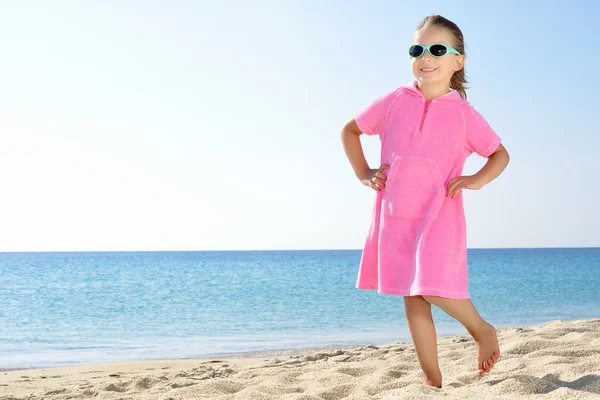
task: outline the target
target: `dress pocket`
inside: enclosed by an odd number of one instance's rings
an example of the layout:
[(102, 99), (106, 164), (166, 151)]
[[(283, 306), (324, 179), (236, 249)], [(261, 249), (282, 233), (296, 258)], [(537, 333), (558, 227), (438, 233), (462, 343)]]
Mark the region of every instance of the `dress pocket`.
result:
[(445, 198), (445, 190), (442, 178), (435, 159), (416, 156), (396, 156), (390, 167), (382, 200), (383, 212), (388, 215), (401, 218), (424, 218), (429, 217), (436, 218)]

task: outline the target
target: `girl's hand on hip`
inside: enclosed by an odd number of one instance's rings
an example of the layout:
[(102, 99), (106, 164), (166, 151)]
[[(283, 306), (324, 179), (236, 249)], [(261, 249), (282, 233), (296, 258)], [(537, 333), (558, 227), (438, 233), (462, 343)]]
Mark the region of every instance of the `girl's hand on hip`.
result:
[(478, 181), (476, 177), (472, 176), (462, 176), (451, 179), (448, 184), (447, 197), (455, 198), (463, 189), (477, 190), (481, 189), (484, 185)]
[(388, 166), (390, 165), (384, 164), (377, 169), (369, 169), (363, 174), (364, 176), (359, 177), (360, 181), (365, 185), (377, 191), (381, 191), (385, 187), (385, 183), (387, 179), (387, 177), (382, 171), (390, 167)]

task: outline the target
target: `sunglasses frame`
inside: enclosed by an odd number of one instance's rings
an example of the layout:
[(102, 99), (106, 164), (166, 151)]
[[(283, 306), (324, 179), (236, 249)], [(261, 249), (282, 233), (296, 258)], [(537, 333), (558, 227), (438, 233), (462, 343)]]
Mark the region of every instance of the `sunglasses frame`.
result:
[[(425, 53), (427, 51), (433, 57), (438, 58), (446, 56), (448, 53), (452, 53), (458, 55), (462, 55), (457, 50), (450, 46), (442, 43), (433, 43), (435, 44), (426, 45), (418, 44), (414, 44), (409, 47), (409, 56), (414, 58), (418, 58), (422, 57)], [(430, 48), (430, 47), (440, 45), (445, 47), (447, 52), (440, 56), (437, 56), (431, 53)], [(410, 49), (414, 47), (415, 46), (421, 46), (423, 49), (423, 51), (419, 56), (415, 57), (411, 55), (410, 54)]]

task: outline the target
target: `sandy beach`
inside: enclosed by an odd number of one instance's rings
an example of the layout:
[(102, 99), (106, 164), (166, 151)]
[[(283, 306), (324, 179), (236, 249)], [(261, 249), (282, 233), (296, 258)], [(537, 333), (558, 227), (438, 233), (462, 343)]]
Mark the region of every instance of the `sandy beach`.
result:
[(342, 399), (537, 399), (600, 399), (600, 318), (567, 321), (555, 320), (538, 325), (512, 328), (498, 328), (502, 357), (491, 372), (481, 376), (477, 375), (475, 345), (469, 334), (438, 338), (438, 352), (443, 378), (442, 389), (423, 385), (421, 371), (411, 342), (397, 342), (378, 346), (338, 347), (298, 352), (290, 351), (286, 356), (206, 359), (163, 360), (99, 364), (54, 368), (10, 370), (0, 371), (0, 400), (33, 399), (263, 399), (333, 400)]

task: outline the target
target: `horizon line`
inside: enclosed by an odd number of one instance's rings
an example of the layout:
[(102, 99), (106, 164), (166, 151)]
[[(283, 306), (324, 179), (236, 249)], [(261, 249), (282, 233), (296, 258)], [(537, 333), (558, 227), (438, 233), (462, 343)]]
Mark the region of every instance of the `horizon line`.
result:
[[(193, 252), (287, 252), (310, 251), (361, 251), (364, 249), (358, 248), (333, 248), (331, 249), (236, 249), (228, 250), (224, 249), (202, 250), (44, 250), (22, 251), (0, 251), (0, 254), (33, 253), (142, 253), (140, 252), (149, 253), (186, 252), (192, 253)], [(572, 246), (570, 247), (482, 247), (474, 248), (468, 247), (467, 250), (523, 250), (546, 249), (600, 249), (598, 246)]]

